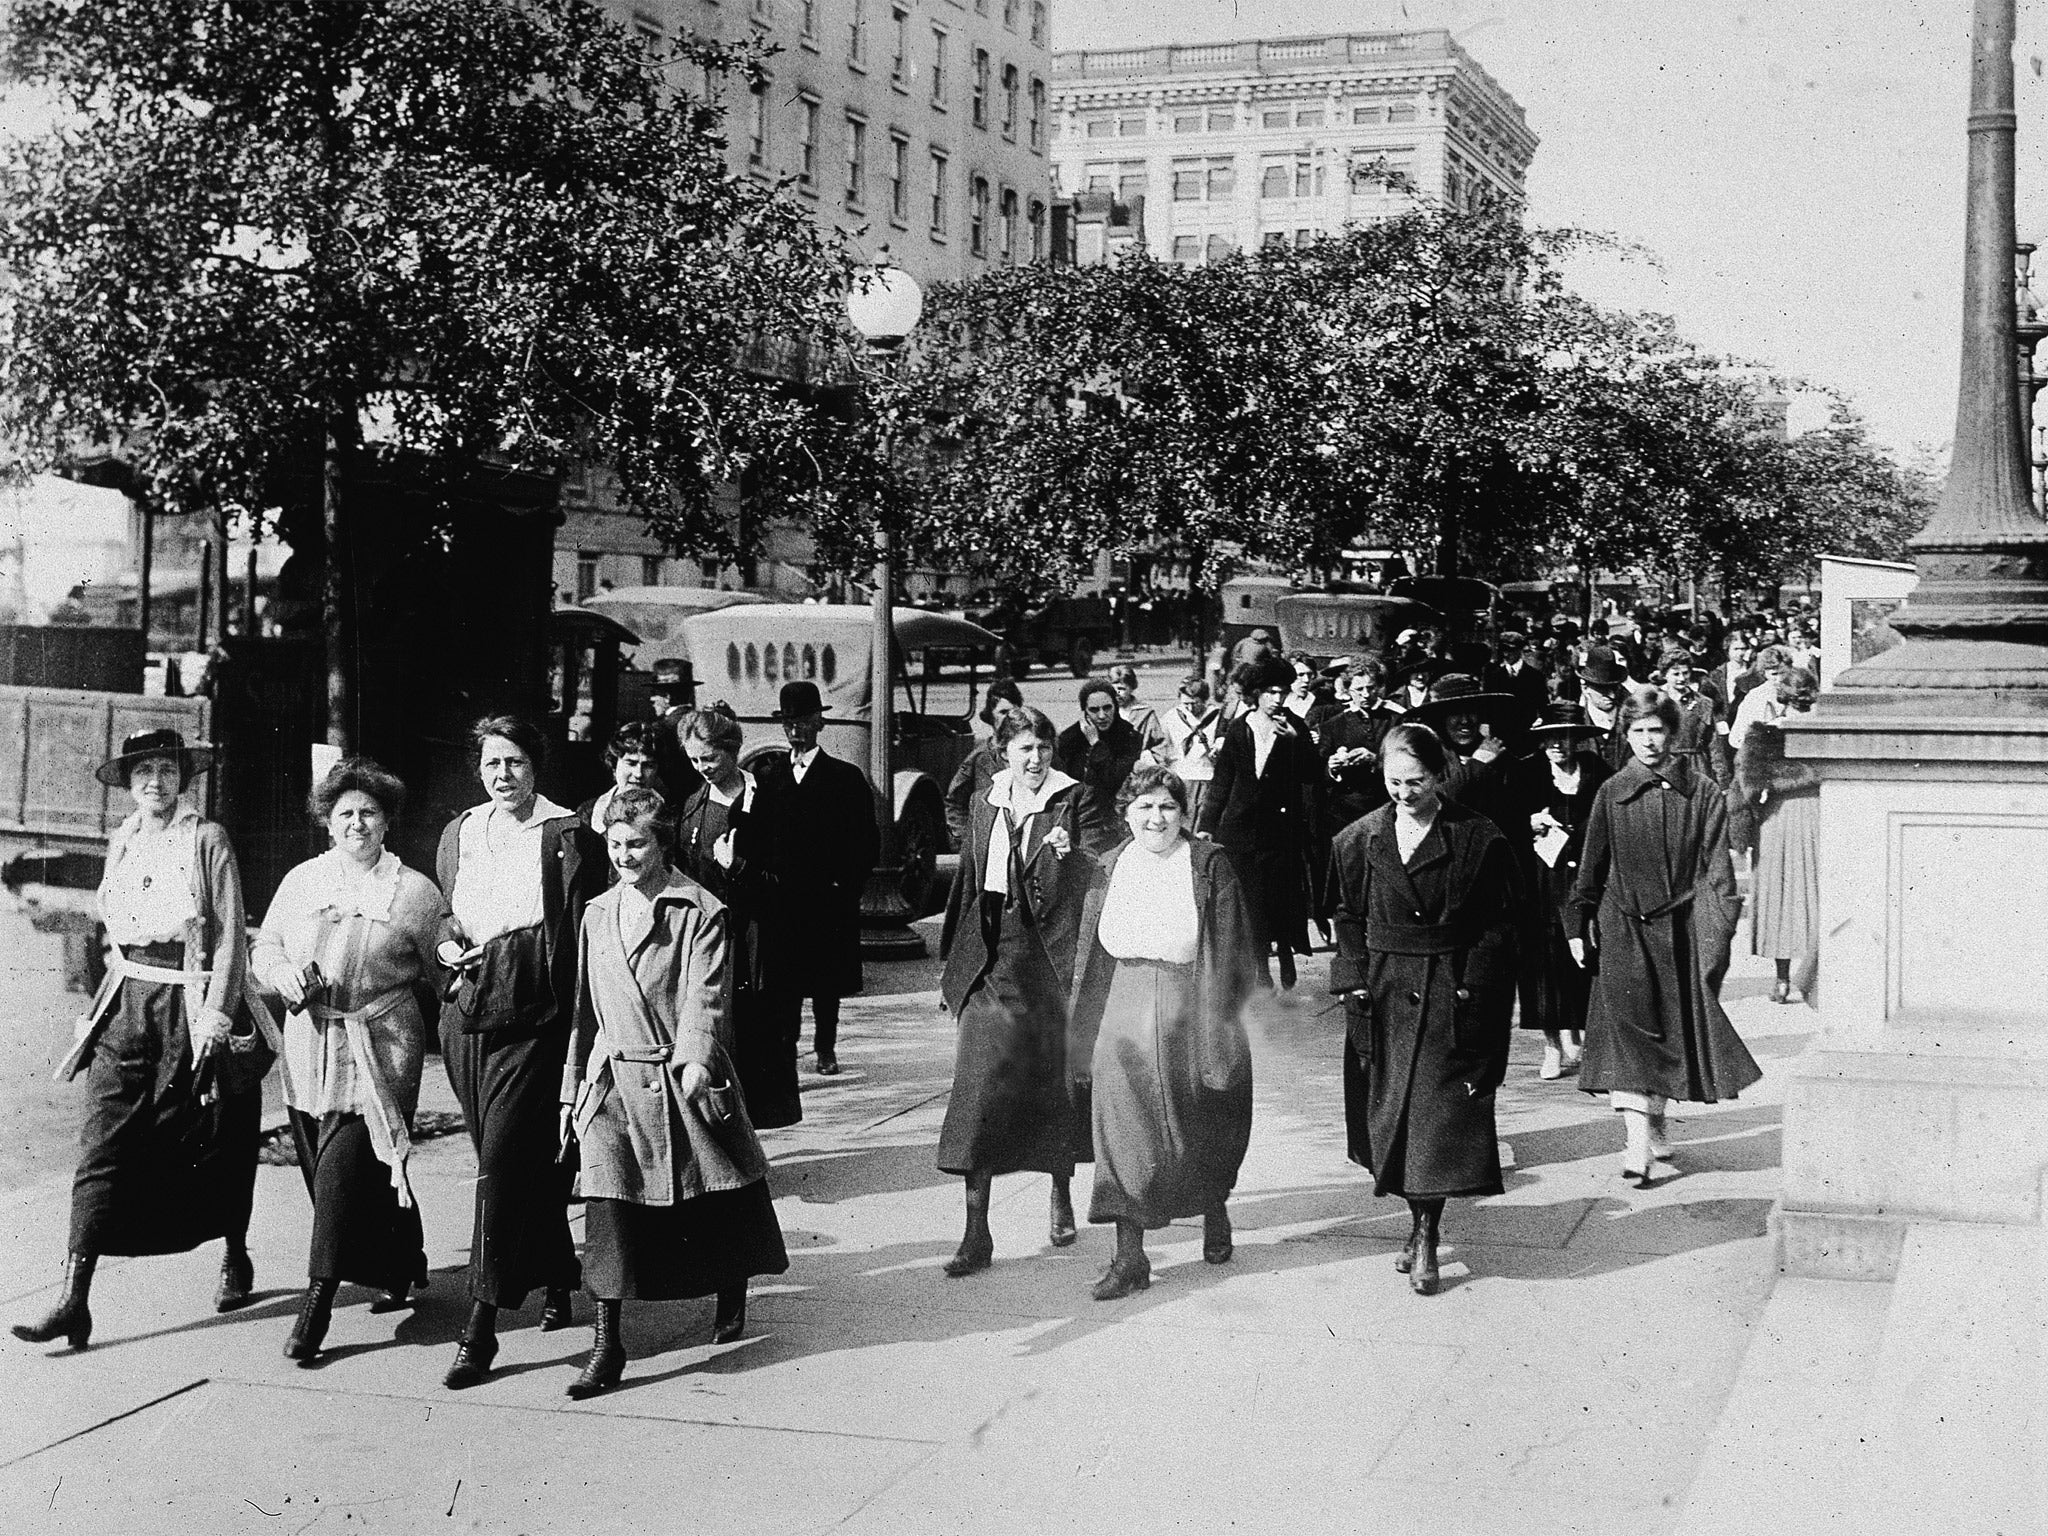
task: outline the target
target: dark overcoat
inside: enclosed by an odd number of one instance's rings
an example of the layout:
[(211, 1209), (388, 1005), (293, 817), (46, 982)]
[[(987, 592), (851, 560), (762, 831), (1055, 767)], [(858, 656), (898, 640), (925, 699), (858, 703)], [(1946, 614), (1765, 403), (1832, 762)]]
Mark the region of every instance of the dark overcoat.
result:
[(1703, 776), (1724, 791), (1732, 780), (1732, 760), (1715, 700), (1700, 691), (1679, 706), (1680, 728), (1672, 746), (1673, 753), (1692, 760), (1696, 777)]
[(799, 783), (788, 757), (778, 757), (758, 773), (753, 816), (762, 829), (765, 901), (762, 911), (763, 963), (768, 990), (783, 996), (836, 998), (861, 994), (860, 906), (863, 889), (880, 856), (875, 807), (866, 776), (854, 765), (830, 756), (821, 747)]
[(1308, 911), (1312, 806), (1309, 786), (1323, 766), (1307, 730), (1295, 723), (1277, 735), (1261, 772), (1249, 724), (1242, 716), (1226, 727), (1214, 760), (1214, 777), (1201, 805), (1198, 827), (1231, 855), (1248, 901), (1255, 943), (1261, 947), (1282, 942), (1297, 952), (1308, 952), (1306, 925)]
[[(725, 904), (728, 982), (731, 1002), (732, 1052), (751, 1120), (758, 1129), (798, 1124), (802, 1118), (794, 1016), (768, 1007), (763, 913), (772, 910), (762, 827), (756, 814), (737, 800), (728, 807), (713, 799), (707, 786), (700, 783), (682, 807), (677, 833), (676, 866)], [(728, 830), (734, 835), (731, 866), (719, 866), (712, 849)]]
[(1588, 1092), (1619, 1090), (1707, 1104), (1735, 1096), (1762, 1075), (1720, 1005), (1719, 994), (1741, 908), (1727, 843), (1724, 798), (1710, 783), (1700, 783), (1688, 761), (1675, 758), (1658, 774), (1633, 761), (1600, 788), (1590, 816), (1573, 900), (1578, 933), (1589, 941), (1594, 969), (1579, 1087)]
[(941, 1002), (957, 1018), (958, 1034), (953, 1087), (935, 1161), (940, 1170), (954, 1173), (1032, 1170), (1063, 1174), (1090, 1155), (1087, 1108), (1073, 1095), (1073, 1073), (1090, 1061), (1086, 1045), (1074, 1039), (1071, 999), (1083, 901), (1090, 887), (1101, 878), (1101, 866), (1083, 848), (1082, 786), (1072, 783), (1052, 793), (1043, 811), (1026, 819), (994, 953), (983, 917), (983, 895), (990, 844), (999, 814), (986, 795), (975, 801), (947, 916), (951, 943), (941, 981)]
[[(1541, 752), (1519, 762), (1508, 772), (1507, 795), (1519, 820), (1519, 836), (1512, 839), (1520, 867), (1524, 920), (1520, 959), (1521, 1028), (1557, 1032), (1582, 1031), (1589, 993), (1590, 975), (1572, 959), (1567, 941), (1579, 932), (1572, 900), (1582, 856), (1585, 830), (1598, 789), (1612, 774), (1603, 758), (1583, 749), (1572, 754), (1579, 774), (1577, 793), (1567, 795), (1557, 787), (1547, 756)], [(1545, 865), (1535, 852), (1529, 817), (1546, 810), (1565, 829), (1567, 840), (1553, 864)]]
[(1120, 791), (1145, 750), (1144, 741), (1135, 727), (1119, 716), (1091, 742), (1079, 721), (1062, 731), (1055, 742), (1054, 765), (1080, 784), (1080, 811), (1084, 846), (1092, 854), (1106, 853), (1125, 839), (1125, 827), (1115, 805)]
[[(1326, 810), (1329, 836), (1333, 837), (1353, 822), (1387, 802), (1383, 770), (1376, 754), (1387, 731), (1400, 718), (1391, 711), (1377, 707), (1366, 713), (1347, 708), (1324, 722), (1318, 740), (1318, 749), (1330, 788), (1323, 801)], [(1328, 762), (1339, 750), (1369, 749), (1376, 755), (1369, 761), (1356, 763), (1334, 774), (1329, 771)]]
[[(1227, 855), (1214, 844), (1197, 841), (1189, 846), (1198, 931), (1192, 997), (1175, 1033), (1152, 1041), (1152, 1050), (1119, 1052), (1115, 1063), (1095, 1063), (1096, 1047), (1118, 962), (1099, 942), (1099, 923), (1110, 880), (1129, 843), (1103, 859), (1103, 878), (1089, 889), (1083, 901), (1071, 1010), (1070, 1047), (1076, 1062), (1092, 1062), (1098, 1093), (1109, 1069), (1124, 1073), (1121, 1100), (1159, 1106), (1157, 1116), (1179, 1134), (1171, 1148), (1163, 1122), (1136, 1129), (1146, 1144), (1120, 1160), (1111, 1149), (1097, 1148), (1097, 1159), (1158, 1168), (1177, 1153), (1194, 1165), (1161, 1183), (1223, 1195), (1233, 1188), (1249, 1143), (1253, 1109), (1252, 1061), (1242, 1013), (1260, 978), (1244, 894)], [(1189, 1200), (1189, 1208), (1170, 1215), (1199, 1214), (1207, 1204)]]
[(1495, 1092), (1506, 1073), (1516, 979), (1516, 878), (1508, 844), (1491, 821), (1446, 799), (1411, 864), (1401, 861), (1390, 804), (1349, 827), (1335, 842), (1337, 955), (1331, 963), (1331, 989), (1346, 998), (1345, 1101), (1350, 1156), (1374, 1172), (1376, 1194), (1426, 1198), (1484, 1195), (1502, 1192), (1494, 1113)]

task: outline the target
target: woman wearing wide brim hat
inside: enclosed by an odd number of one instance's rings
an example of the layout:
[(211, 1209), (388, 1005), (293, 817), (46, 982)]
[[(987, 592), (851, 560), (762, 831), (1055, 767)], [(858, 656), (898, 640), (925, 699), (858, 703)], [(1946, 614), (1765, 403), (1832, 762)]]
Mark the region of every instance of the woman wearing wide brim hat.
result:
[(222, 827), (204, 818), (181, 797), (195, 775), (213, 763), (211, 748), (187, 745), (177, 730), (159, 729), (132, 734), (95, 777), (130, 792), (136, 808), (112, 834), (97, 901), (111, 944), (108, 971), (59, 1076), (86, 1074), (87, 1103), (73, 1190), (63, 1291), (53, 1311), (12, 1331), (31, 1343), (64, 1337), (75, 1350), (86, 1347), (93, 1327), (87, 1299), (98, 1257), (186, 1252), (216, 1237), (226, 1240), (215, 1309), (229, 1311), (250, 1301), (254, 1275), (245, 1242), (253, 1197), (263, 1074), (274, 1055), (274, 1043), (257, 1031), (244, 1002), (249, 947), (237, 860)]
[(1603, 734), (1588, 722), (1582, 705), (1562, 700), (1548, 704), (1528, 735), (1538, 750), (1511, 769), (1508, 794), (1518, 822), (1511, 835), (1523, 873), (1525, 912), (1519, 982), (1521, 1027), (1542, 1032), (1546, 1044), (1538, 1075), (1547, 1082), (1577, 1070), (1590, 985), (1590, 975), (1572, 959), (1568, 940), (1577, 932), (1570, 905), (1587, 820), (1597, 791), (1613, 772), (1596, 750)]
[(1407, 718), (1432, 729), (1442, 741), (1448, 755), (1445, 793), (1460, 804), (1492, 820), (1513, 843), (1519, 841), (1515, 816), (1503, 798), (1508, 762), (1504, 737), (1520, 722), (1523, 706), (1513, 694), (1489, 690), (1477, 676), (1452, 671), (1441, 676), (1430, 686), (1428, 699)]

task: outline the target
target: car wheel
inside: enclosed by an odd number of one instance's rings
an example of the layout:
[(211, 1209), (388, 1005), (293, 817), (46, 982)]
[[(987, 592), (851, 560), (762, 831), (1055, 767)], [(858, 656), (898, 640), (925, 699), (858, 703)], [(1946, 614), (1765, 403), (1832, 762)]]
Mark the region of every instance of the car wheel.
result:
[(1090, 642), (1084, 638), (1077, 638), (1072, 643), (1069, 654), (1069, 664), (1071, 675), (1077, 679), (1086, 678), (1091, 672), (1095, 654), (1094, 648)]
[(907, 806), (897, 825), (897, 841), (902, 877), (902, 895), (915, 916), (926, 916), (940, 909), (945, 898), (937, 874), (938, 859), (946, 844), (947, 835), (943, 815), (930, 796), (918, 796)]

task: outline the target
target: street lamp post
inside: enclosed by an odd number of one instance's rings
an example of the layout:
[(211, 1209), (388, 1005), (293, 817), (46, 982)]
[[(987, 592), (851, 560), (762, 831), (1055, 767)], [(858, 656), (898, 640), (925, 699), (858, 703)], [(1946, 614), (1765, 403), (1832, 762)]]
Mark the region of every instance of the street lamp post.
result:
[[(872, 959), (914, 959), (926, 954), (924, 939), (910, 926), (915, 916), (904, 896), (894, 811), (893, 582), (891, 540), (884, 508), (876, 516), (874, 587), (871, 651), (869, 777), (874, 798), (880, 849), (878, 862), (862, 898), (862, 953)], [(847, 296), (848, 320), (867, 342), (872, 362), (886, 368), (916, 325), (922, 313), (923, 293), (912, 276), (885, 262), (867, 269), (856, 278)]]

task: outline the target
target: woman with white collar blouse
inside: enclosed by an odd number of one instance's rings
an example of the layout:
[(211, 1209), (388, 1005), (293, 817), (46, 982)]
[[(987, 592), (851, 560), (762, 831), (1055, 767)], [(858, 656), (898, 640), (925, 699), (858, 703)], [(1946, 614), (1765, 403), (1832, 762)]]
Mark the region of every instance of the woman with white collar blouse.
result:
[(1049, 1240), (1065, 1247), (1077, 1238), (1069, 1184), (1075, 1163), (1090, 1156), (1087, 1122), (1075, 1103), (1073, 1078), (1087, 1072), (1088, 1057), (1069, 1043), (1069, 1010), (1082, 899), (1100, 869), (1083, 849), (1082, 791), (1078, 781), (1051, 766), (1057, 733), (1044, 713), (1026, 705), (1007, 716), (996, 735), (1007, 765), (974, 804), (946, 925), (954, 937), (941, 984), (943, 1003), (959, 1022), (955, 1076), (936, 1158), (938, 1168), (966, 1180), (966, 1225), (959, 1249), (945, 1267), (949, 1277), (969, 1276), (989, 1267), (994, 1250), (987, 1214), (994, 1175), (1033, 1170), (1053, 1176)]
[(479, 1159), (470, 1263), (471, 1314), (445, 1382), (457, 1390), (485, 1381), (496, 1353), (497, 1310), (521, 1307), (531, 1289), (544, 1289), (543, 1331), (568, 1327), (579, 1273), (567, 1212), (571, 1172), (558, 1158), (556, 1102), (575, 1000), (578, 934), (585, 906), (608, 883), (601, 846), (583, 818), (537, 793), (545, 739), (525, 720), (503, 715), (480, 720), (472, 730), (487, 801), (451, 821), (437, 847), (437, 880), (449, 899), (456, 933), (439, 955), (458, 977), (441, 1017), (442, 1054)]
[(408, 1175), (411, 1124), (418, 1100), (427, 1031), (415, 984), (440, 979), (436, 947), (452, 935), (448, 908), (437, 886), (384, 847), (388, 830), (404, 807), (404, 785), (372, 761), (355, 757), (337, 764), (312, 791), (311, 810), (332, 841), (331, 850), (287, 872), (253, 941), (252, 970), (285, 1001), (284, 1087), (299, 1164), (314, 1206), (306, 1293), (284, 1353), (303, 1364), (319, 1355), (341, 1281), (382, 1289), (387, 1295), (372, 1310), (396, 1309), (427, 1278), (422, 1225)]

